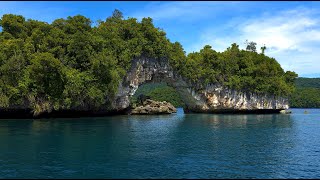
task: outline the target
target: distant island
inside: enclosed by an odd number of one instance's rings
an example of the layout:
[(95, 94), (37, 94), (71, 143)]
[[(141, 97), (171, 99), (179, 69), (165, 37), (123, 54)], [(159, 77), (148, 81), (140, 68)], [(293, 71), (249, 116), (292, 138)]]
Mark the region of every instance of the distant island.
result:
[(0, 37), (0, 82), (0, 104), (1, 112), (30, 111), (35, 116), (47, 113), (67, 111), (73, 112), (116, 113), (124, 113), (130, 106), (130, 100), (140, 85), (150, 82), (165, 82), (179, 93), (185, 106), (185, 112), (217, 113), (222, 112), (278, 112), (289, 107), (288, 98), (295, 90), (295, 81), (297, 74), (290, 71), (284, 71), (276, 60), (264, 54), (265, 46), (258, 53), (254, 42), (248, 42), (246, 50), (241, 50), (238, 45), (234, 43), (223, 52), (217, 52), (208, 45), (204, 46), (200, 51), (186, 54), (179, 42), (170, 42), (164, 31), (154, 26), (151, 18), (143, 18), (140, 23), (136, 18), (129, 18), (125, 19), (120, 11), (116, 10), (104, 21), (98, 21), (94, 27), (91, 20), (81, 15), (54, 20), (51, 24), (31, 19), (26, 19), (20, 15), (6, 14), (2, 16), (0, 23), (2, 30)]
[(296, 88), (295, 92), (290, 95), (289, 99), (290, 107), (297, 108), (320, 108), (320, 78), (304, 78), (300, 77), (295, 80)]

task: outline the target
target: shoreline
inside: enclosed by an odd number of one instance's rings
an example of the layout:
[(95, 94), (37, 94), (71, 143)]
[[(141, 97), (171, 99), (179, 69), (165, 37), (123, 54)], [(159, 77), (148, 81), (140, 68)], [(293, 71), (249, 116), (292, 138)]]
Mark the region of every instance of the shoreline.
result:
[[(128, 113), (130, 109), (120, 110), (122, 111), (85, 111), (69, 110), (53, 111), (49, 113), (47, 112), (41, 114), (37, 116), (34, 116), (31, 110), (32, 109), (0, 109), (0, 119), (30, 119), (53, 118), (70, 118), (93, 117), (116, 116), (120, 115), (137, 116), (135, 115), (131, 115)], [(182, 108), (185, 115), (186, 114), (280, 114), (281, 109), (266, 109), (246, 110), (242, 110), (224, 109), (220, 109), (213, 112), (199, 112), (191, 111)]]

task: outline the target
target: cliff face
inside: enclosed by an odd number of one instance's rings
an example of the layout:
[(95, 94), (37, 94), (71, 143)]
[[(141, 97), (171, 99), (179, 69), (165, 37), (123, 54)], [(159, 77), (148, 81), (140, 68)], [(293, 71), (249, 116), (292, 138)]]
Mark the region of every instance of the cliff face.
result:
[(277, 97), (272, 95), (258, 94), (247, 92), (236, 91), (222, 86), (218, 84), (211, 84), (204, 87), (199, 84), (193, 84), (176, 73), (169, 65), (168, 61), (164, 60), (158, 61), (154, 59), (146, 58), (140, 58), (132, 61), (132, 66), (123, 81), (119, 86), (119, 90), (112, 104), (113, 109), (118, 111), (129, 107), (130, 102), (129, 97), (132, 96), (141, 84), (149, 82), (167, 82), (169, 86), (175, 87), (180, 94), (187, 107), (186, 111), (197, 112), (221, 112), (244, 111), (250, 111), (269, 110), (278, 111), (289, 108), (287, 98)]
[(199, 83), (192, 83), (182, 77), (174, 71), (166, 60), (159, 60), (141, 57), (132, 61), (131, 67), (123, 81), (119, 83), (118, 92), (113, 100), (111, 100), (111, 106), (104, 106), (97, 110), (93, 110), (87, 105), (82, 106), (69, 109), (63, 109), (56, 111), (49, 112), (45, 111), (41, 116), (32, 113), (32, 110), (26, 101), (23, 105), (0, 109), (1, 116), (0, 118), (23, 118), (36, 116), (39, 117), (50, 117), (83, 116), (117, 114), (127, 113), (130, 106), (130, 98), (136, 91), (141, 84), (149, 82), (165, 82), (170, 86), (174, 87), (180, 95), (186, 105), (185, 112), (212, 113), (229, 113), (242, 112), (249, 113), (253, 112), (262, 113), (272, 113), (289, 108), (287, 99), (264, 94), (258, 94), (247, 92), (236, 91), (222, 86), (218, 84), (210, 84), (204, 87)]
[(270, 95), (261, 95), (253, 93), (248, 92), (244, 92), (232, 90), (216, 84), (217, 85), (210, 85), (202, 90), (196, 91), (190, 88), (188, 90), (195, 101), (195, 104), (187, 104), (188, 110), (195, 112), (212, 112), (235, 111), (243, 111), (254, 110), (252, 111), (261, 110), (276, 110), (287, 109), (289, 108), (288, 104), (288, 100), (285, 98), (277, 97)]

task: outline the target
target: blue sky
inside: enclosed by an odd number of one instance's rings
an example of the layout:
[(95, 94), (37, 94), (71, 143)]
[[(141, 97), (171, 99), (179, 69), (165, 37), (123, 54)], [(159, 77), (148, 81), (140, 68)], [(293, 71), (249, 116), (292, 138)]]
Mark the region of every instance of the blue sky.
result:
[(298, 73), (300, 77), (320, 77), (320, 2), (233, 2), (187, 1), (181, 2), (175, 1), (169, 2), (143, 1), (133, 2), (129, 1), (99, 2), (100, 1), (92, 2), (35, 2), (0, 2), (0, 17), (4, 14), (10, 13), (22, 15), (28, 18), (45, 21), (50, 23), (55, 19), (80, 14), (90, 18), (94, 22), (100, 19), (104, 20), (111, 14), (114, 9), (118, 9), (123, 12), (124, 17), (136, 17), (139, 21), (143, 17), (149, 17), (153, 18), (155, 26), (159, 27), (165, 30), (167, 36), (172, 42), (177, 41), (181, 43), (187, 53), (200, 50), (204, 45), (208, 44), (218, 51), (223, 51), (234, 42), (238, 44), (243, 48), (246, 39), (257, 42), (259, 50), (261, 45), (265, 44), (267, 47), (266, 55), (276, 58), (284, 69), (294, 71)]

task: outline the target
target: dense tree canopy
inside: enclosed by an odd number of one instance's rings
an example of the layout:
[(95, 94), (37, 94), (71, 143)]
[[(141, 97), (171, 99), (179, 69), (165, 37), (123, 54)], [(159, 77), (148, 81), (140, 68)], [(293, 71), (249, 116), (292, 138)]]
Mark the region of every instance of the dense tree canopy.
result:
[(99, 21), (97, 25), (93, 27), (90, 19), (80, 15), (55, 20), (51, 24), (31, 19), (26, 20), (23, 16), (10, 14), (3, 15), (0, 21), (1, 28), (0, 41), (0, 107), (23, 106), (31, 107), (35, 113), (54, 110), (83, 107), (91, 109), (107, 108), (113, 98), (122, 79), (131, 65), (131, 60), (142, 56), (159, 59), (169, 59), (172, 66), (185, 77), (195, 82), (200, 82), (204, 84), (218, 82), (232, 88), (279, 95), (288, 95), (293, 89), (292, 83), (297, 74), (291, 72), (284, 72), (275, 59), (253, 52), (242, 50), (235, 44), (222, 53), (217, 52), (209, 46), (205, 46), (201, 51), (186, 55), (182, 47), (178, 42), (172, 43), (167, 39), (164, 31), (154, 26), (151, 18), (143, 18), (140, 23), (134, 18), (124, 19), (121, 11), (115, 10), (112, 15), (104, 21)]
[(320, 108), (320, 88), (297, 88), (296, 92), (290, 96), (290, 106), (296, 108)]
[(178, 92), (173, 88), (169, 86), (165, 83), (148, 83), (140, 86), (139, 87), (136, 92), (132, 98), (132, 104), (136, 103), (137, 101), (137, 97), (141, 94), (143, 94), (151, 97), (151, 99), (158, 101), (165, 101), (170, 102), (173, 106), (178, 107), (183, 107), (185, 106)]
[(273, 58), (266, 56), (262, 53), (253, 52), (253, 51), (240, 50), (238, 45), (234, 43), (223, 52), (214, 51), (211, 46), (207, 45), (198, 52), (188, 54), (186, 58), (172, 58), (173, 66), (176, 67), (181, 74), (194, 82), (199, 82), (199, 80), (205, 84), (210, 83), (219, 83), (233, 89), (249, 91), (257, 93), (268, 93), (280, 96), (286, 96), (294, 91), (294, 81), (298, 74), (290, 71), (284, 72), (279, 63)]
[(297, 88), (295, 92), (296, 93), (291, 94), (289, 100), (291, 107), (304, 108), (320, 108), (320, 78), (298, 78), (295, 80), (296, 88)]
[(305, 87), (312, 88), (320, 88), (320, 78), (306, 78), (298, 77), (300, 78), (296, 78), (295, 83), (297, 88), (307, 88)]

